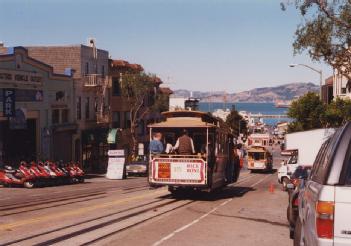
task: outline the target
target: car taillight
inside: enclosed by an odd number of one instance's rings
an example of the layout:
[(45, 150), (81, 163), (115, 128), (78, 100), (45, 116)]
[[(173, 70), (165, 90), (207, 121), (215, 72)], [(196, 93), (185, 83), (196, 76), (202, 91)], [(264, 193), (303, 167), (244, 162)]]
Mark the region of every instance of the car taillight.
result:
[(316, 206), (316, 224), (317, 234), (319, 238), (324, 238), (331, 239), (333, 238), (334, 220), (334, 203), (332, 202), (319, 201)]

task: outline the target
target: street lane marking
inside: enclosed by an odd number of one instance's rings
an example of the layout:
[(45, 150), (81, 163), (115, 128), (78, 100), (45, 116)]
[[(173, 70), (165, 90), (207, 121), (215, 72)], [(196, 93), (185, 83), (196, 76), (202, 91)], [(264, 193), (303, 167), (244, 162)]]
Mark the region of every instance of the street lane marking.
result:
[(217, 210), (221, 207), (225, 205), (229, 202), (233, 200), (233, 198), (230, 198), (216, 207), (211, 210), (205, 214), (196, 219), (189, 223), (177, 229), (168, 235), (164, 237), (158, 241), (153, 244), (153, 246), (157, 246), (161, 244), (171, 238), (178, 233), (183, 231), (195, 224), (199, 222)]
[(267, 176), (266, 176), (252, 185), (250, 187), (252, 188), (262, 182), (269, 177), (270, 177), (275, 174), (271, 174)]
[[(174, 231), (153, 244), (153, 246), (157, 246), (168, 240), (174, 236), (178, 233), (183, 231), (192, 226), (211, 214), (216, 211), (221, 207), (233, 200), (233, 198), (231, 198), (227, 200), (219, 205), (200, 217), (185, 225), (179, 228)], [(252, 188), (259, 184), (265, 180), (269, 177), (270, 177), (274, 174), (271, 174), (264, 177), (250, 186)], [(248, 176), (245, 180), (241, 180), (244, 182), (248, 181)], [(256, 176), (250, 176), (253, 177), (258, 177)]]
[(146, 194), (138, 196), (129, 197), (122, 199), (115, 200), (113, 201), (95, 205), (93, 206), (78, 208), (74, 210), (66, 211), (60, 213), (50, 214), (52, 215), (41, 216), (34, 218), (21, 220), (11, 223), (0, 224), (0, 230), (10, 230), (16, 227), (32, 224), (37, 223), (41, 223), (45, 221), (49, 221), (55, 219), (60, 219), (60, 218), (74, 215), (78, 215), (93, 211), (99, 209), (105, 208), (117, 205), (124, 203), (129, 202), (148, 197), (151, 197), (155, 195), (161, 194), (166, 192), (166, 190), (159, 190), (148, 194)]

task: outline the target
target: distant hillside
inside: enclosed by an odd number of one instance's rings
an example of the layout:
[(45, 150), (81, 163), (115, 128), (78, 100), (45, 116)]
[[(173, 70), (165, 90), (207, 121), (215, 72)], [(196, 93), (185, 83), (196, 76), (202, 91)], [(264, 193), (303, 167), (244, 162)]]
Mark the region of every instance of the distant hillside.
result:
[[(292, 83), (274, 87), (268, 87), (256, 88), (251, 90), (235, 93), (227, 93), (225, 97), (225, 91), (207, 92), (193, 91), (193, 97), (199, 98), (204, 102), (208, 101), (217, 102), (222, 102), (226, 96), (226, 102), (275, 102), (276, 100), (283, 101), (288, 101), (301, 96), (308, 92), (319, 92), (319, 86), (312, 83)], [(174, 90), (174, 96), (179, 97), (190, 97), (190, 91), (186, 90)]]

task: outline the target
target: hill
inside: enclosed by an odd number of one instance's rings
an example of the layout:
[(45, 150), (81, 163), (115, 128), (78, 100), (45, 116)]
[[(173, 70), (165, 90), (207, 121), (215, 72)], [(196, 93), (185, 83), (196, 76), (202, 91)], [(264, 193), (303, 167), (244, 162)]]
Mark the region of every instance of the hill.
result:
[[(204, 102), (210, 101), (215, 102), (223, 102), (226, 97), (226, 102), (266, 102), (285, 101), (289, 101), (293, 99), (301, 96), (310, 91), (315, 92), (319, 92), (319, 86), (312, 83), (291, 83), (287, 84), (274, 87), (268, 87), (256, 88), (251, 90), (235, 93), (227, 93), (223, 91), (211, 92), (192, 91), (193, 96), (200, 99)], [(179, 97), (189, 97), (191, 92), (187, 90), (174, 90), (174, 96)]]

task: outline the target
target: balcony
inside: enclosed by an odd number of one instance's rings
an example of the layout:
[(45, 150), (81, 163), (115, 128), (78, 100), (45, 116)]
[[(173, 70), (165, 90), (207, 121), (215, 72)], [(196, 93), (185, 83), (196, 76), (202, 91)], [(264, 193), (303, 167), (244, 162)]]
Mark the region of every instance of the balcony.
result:
[(105, 82), (105, 77), (100, 74), (88, 74), (84, 76), (83, 77), (83, 82), (85, 87), (92, 87), (103, 86)]

